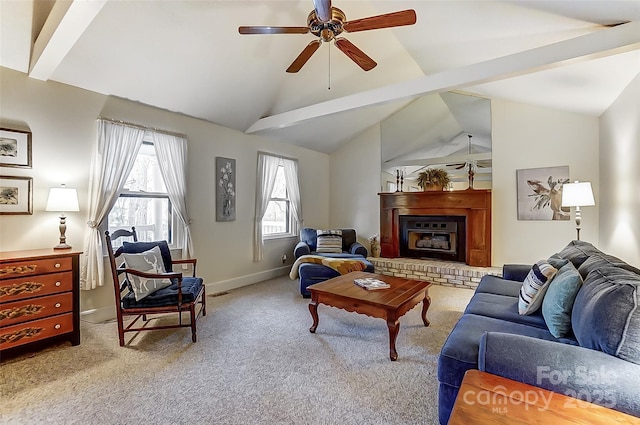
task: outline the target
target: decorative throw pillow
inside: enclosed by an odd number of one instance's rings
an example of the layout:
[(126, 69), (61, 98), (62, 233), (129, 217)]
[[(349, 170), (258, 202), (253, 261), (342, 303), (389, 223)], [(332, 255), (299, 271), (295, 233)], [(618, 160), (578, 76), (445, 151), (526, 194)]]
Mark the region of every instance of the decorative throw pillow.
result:
[(342, 234), (341, 230), (317, 230), (317, 252), (322, 253), (342, 253)]
[(528, 315), (537, 311), (540, 307), (543, 301), (544, 296), (549, 284), (557, 272), (557, 269), (552, 266), (547, 260), (541, 260), (534, 264), (524, 281), (519, 294), (518, 310), (520, 315)]
[(548, 287), (542, 303), (542, 313), (550, 332), (554, 337), (559, 338), (565, 337), (570, 334), (571, 328), (571, 313), (576, 296), (583, 282), (581, 277), (572, 262), (568, 262), (560, 268)]
[(640, 276), (632, 272), (614, 266), (604, 266), (589, 273), (576, 297), (572, 312), (572, 326), (574, 334), (580, 346), (604, 352), (640, 365)]
[[(154, 274), (160, 273), (164, 273), (164, 269), (161, 252), (159, 247), (155, 247), (145, 252), (135, 254), (127, 253), (122, 253), (126, 268)], [(151, 279), (127, 273), (127, 278), (130, 283), (134, 293), (137, 302), (160, 289), (165, 288), (171, 285), (170, 279)]]

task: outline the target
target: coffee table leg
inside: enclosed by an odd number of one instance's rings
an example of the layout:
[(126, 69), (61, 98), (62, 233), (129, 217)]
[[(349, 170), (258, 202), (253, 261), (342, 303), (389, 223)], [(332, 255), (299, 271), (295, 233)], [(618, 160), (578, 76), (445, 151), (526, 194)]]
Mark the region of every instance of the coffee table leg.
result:
[(426, 291), (425, 296), (425, 297), (423, 301), (422, 315), (422, 319), (425, 326), (429, 326), (430, 324), (429, 320), (427, 318), (427, 312), (430, 306), (431, 302), (430, 296), (429, 295)]
[(313, 320), (313, 324), (309, 329), (311, 333), (315, 333), (317, 327), (319, 322), (319, 319), (317, 311), (318, 303), (315, 301), (311, 301), (309, 305), (309, 310), (312, 316)]
[(396, 349), (396, 341), (400, 326), (399, 320), (394, 320), (387, 320), (387, 324), (389, 332), (390, 354), (390, 359), (393, 361), (397, 360), (398, 355)]

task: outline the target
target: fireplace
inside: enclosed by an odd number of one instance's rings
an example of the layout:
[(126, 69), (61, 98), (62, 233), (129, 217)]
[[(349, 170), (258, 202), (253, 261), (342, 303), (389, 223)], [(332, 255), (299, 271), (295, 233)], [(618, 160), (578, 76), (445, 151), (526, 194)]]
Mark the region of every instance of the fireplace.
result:
[(466, 256), (465, 245), (465, 216), (428, 216), (404, 215), (399, 217), (400, 245), (400, 255), (404, 257), (425, 258), (434, 258), (465, 263)]
[(406, 192), (380, 193), (380, 228), (381, 256), (388, 258), (406, 257), (423, 258), (431, 258), (463, 262), (472, 266), (491, 267), (491, 190), (465, 190), (460, 191)]

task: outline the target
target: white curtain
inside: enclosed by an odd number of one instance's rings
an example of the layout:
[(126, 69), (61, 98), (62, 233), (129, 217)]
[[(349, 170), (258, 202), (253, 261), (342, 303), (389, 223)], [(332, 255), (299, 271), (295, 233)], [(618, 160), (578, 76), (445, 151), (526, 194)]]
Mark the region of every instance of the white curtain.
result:
[(303, 221), (301, 203), (298, 174), (298, 162), (290, 159), (282, 159), (282, 163), (284, 170), (288, 196), (290, 200), (290, 206), (293, 219), (293, 233), (297, 235), (302, 225)]
[(258, 153), (255, 209), (256, 213), (254, 227), (254, 261), (262, 261), (263, 255), (262, 220), (265, 214), (275, 183), (276, 173), (280, 162), (280, 158), (264, 153)]
[(187, 200), (186, 170), (187, 164), (187, 140), (183, 137), (161, 133), (153, 132), (153, 140), (155, 149), (159, 162), (160, 170), (164, 180), (173, 209), (183, 226), (184, 233), (181, 250), (183, 258), (194, 258), (194, 251), (190, 231), (186, 200)]
[(104, 283), (104, 270), (102, 240), (100, 233), (100, 227), (118, 198), (125, 184), (127, 178), (133, 166), (144, 137), (143, 129), (103, 120), (98, 120), (97, 144), (92, 161), (89, 186), (89, 219), (87, 223), (90, 229), (85, 242), (83, 253), (81, 257), (81, 288), (86, 290), (94, 289)]

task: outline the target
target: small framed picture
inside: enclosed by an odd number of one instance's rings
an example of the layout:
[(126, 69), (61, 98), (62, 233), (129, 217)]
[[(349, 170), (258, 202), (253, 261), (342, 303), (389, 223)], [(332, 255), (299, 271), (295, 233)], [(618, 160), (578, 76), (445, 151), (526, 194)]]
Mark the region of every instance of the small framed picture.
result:
[(32, 191), (33, 179), (29, 177), (0, 176), (0, 215), (30, 215), (33, 213), (32, 208)]
[(32, 158), (31, 149), (32, 143), (32, 136), (31, 132), (25, 131), (0, 128), (0, 167), (9, 167), (32, 168)]

